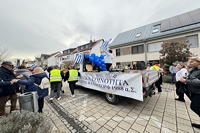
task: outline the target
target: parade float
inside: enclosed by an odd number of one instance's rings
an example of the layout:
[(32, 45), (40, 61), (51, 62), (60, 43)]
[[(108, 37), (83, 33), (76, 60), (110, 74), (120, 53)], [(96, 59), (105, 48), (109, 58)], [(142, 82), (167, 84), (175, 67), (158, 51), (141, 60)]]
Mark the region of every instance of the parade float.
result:
[(114, 70), (110, 71), (106, 70), (105, 62), (104, 61), (104, 56), (106, 56), (102, 54), (98, 56), (94, 53), (90, 54), (83, 54), (83, 62), (81, 62), (79, 67), (80, 67), (79, 71), (81, 75), (79, 80), (76, 85), (86, 88), (91, 89), (105, 93), (105, 98), (109, 103), (113, 104), (117, 104), (121, 96), (122, 97), (126, 97), (141, 101), (143, 101), (143, 98), (152, 95), (152, 89), (153, 91), (155, 85), (154, 84), (159, 78), (159, 72), (155, 70), (136, 70), (116, 71)]

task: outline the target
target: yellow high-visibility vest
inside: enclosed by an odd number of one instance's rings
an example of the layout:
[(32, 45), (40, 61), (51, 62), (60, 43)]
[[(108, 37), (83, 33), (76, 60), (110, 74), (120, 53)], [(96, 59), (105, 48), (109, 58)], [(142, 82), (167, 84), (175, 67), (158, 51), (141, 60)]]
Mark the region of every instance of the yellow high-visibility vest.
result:
[(69, 77), (68, 81), (78, 81), (78, 70), (72, 69), (73, 70), (69, 70)]
[(62, 81), (61, 72), (59, 69), (54, 69), (50, 71), (50, 82), (57, 82)]
[(156, 70), (160, 70), (160, 67), (155, 65), (151, 67), (153, 68), (151, 69)]

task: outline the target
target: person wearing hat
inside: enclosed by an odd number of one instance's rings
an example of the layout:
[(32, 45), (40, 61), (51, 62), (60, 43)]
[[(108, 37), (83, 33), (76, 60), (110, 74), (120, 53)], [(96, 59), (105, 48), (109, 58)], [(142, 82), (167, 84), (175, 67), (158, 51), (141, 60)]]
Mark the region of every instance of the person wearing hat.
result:
[(42, 113), (43, 108), (44, 104), (44, 96), (45, 98), (48, 94), (48, 89), (50, 88), (40, 88), (40, 85), (42, 81), (42, 79), (46, 77), (47, 79), (47, 75), (41, 67), (36, 67), (35, 69), (34, 67), (33, 73), (28, 80), (18, 80), (17, 83), (21, 85), (26, 85), (25, 92), (37, 91), (38, 97), (39, 97), (38, 100), (38, 105), (39, 109), (38, 112), (41, 113)]
[(4, 61), (1, 65), (0, 70), (0, 116), (5, 115), (5, 110), (6, 102), (9, 100), (11, 100), (11, 107), (10, 112), (16, 109), (17, 95), (16, 93), (19, 88), (18, 84), (17, 84), (13, 82), (16, 77), (13, 71), (14, 65), (13, 66), (12, 62), (8, 61)]
[[(200, 58), (198, 57), (191, 57), (188, 62), (188, 64), (191, 69), (187, 78), (183, 77), (180, 78), (180, 82), (185, 83), (187, 85), (187, 89), (190, 93), (189, 97), (191, 101), (190, 109), (191, 108), (200, 118)], [(199, 124), (193, 123), (192, 122), (192, 126), (200, 129), (200, 122)]]

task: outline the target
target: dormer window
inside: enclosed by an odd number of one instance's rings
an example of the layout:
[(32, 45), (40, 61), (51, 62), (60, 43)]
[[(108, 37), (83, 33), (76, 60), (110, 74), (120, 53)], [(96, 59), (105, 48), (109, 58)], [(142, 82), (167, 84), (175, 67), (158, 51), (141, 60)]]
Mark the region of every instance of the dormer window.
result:
[(136, 37), (140, 37), (141, 35), (141, 33), (137, 33), (136, 36)]
[(156, 25), (155, 25), (152, 27), (153, 31), (152, 29), (152, 34), (154, 34), (160, 32), (160, 26), (162, 25), (158, 24)]
[(152, 33), (156, 33), (160, 30), (158, 28), (154, 28), (156, 29), (153, 29)]

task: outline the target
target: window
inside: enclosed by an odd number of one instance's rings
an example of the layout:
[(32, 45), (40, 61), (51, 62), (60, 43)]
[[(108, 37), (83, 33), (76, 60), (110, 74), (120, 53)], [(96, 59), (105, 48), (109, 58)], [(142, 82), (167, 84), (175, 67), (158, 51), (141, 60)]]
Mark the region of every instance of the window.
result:
[(148, 52), (157, 52), (161, 50), (162, 48), (162, 46), (163, 42), (154, 42), (156, 43), (151, 43), (147, 45)]
[(192, 48), (198, 47), (198, 35), (193, 35), (191, 36), (187, 36), (186, 39), (187, 42), (191, 49)]
[(152, 32), (152, 34), (158, 33), (160, 30), (160, 26), (162, 25), (158, 24), (156, 25), (154, 25), (152, 29), (153, 29)]
[(85, 46), (81, 46), (81, 50), (84, 49)]
[(131, 54), (131, 50), (130, 47), (123, 47), (125, 48), (120, 48), (120, 55), (130, 55)]
[(160, 30), (158, 28), (154, 28), (156, 29), (153, 29), (152, 33), (156, 33)]
[(136, 37), (140, 37), (141, 35), (141, 33), (137, 33), (136, 36)]
[(120, 49), (116, 49), (116, 56), (120, 56)]
[(144, 53), (144, 45), (139, 45), (137, 46), (132, 46), (132, 54)]
[(119, 66), (122, 64), (120, 62), (116, 62), (116, 65)]

